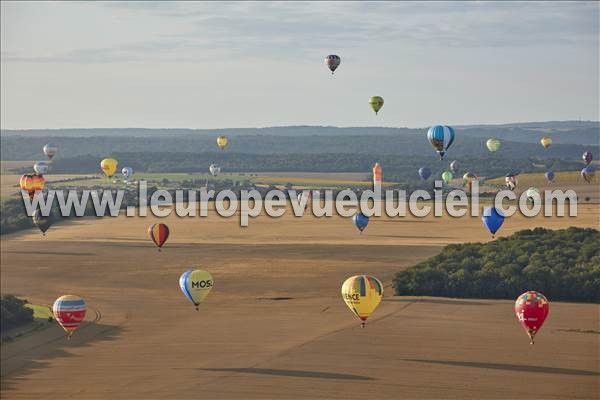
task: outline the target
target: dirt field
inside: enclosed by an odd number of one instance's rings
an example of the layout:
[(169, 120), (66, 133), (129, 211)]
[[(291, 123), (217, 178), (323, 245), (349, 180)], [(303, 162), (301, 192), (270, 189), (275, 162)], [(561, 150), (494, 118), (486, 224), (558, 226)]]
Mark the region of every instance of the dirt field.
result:
[[(159, 254), (146, 236), (146, 228), (158, 218), (87, 219), (54, 226), (45, 237), (34, 231), (2, 237), (1, 291), (21, 295), (38, 304), (51, 304), (61, 293), (81, 294), (90, 305), (86, 323), (69, 342), (58, 326), (2, 347), (2, 399), (63, 398), (92, 399), (221, 399), (266, 398), (270, 399), (363, 398), (471, 398), (475, 399), (538, 398), (597, 398), (599, 394), (599, 305), (551, 302), (550, 316), (532, 347), (513, 314), (513, 301), (502, 301), (393, 297), (390, 285), (393, 273), (437, 253), (446, 243), (491, 240), (478, 218), (374, 218), (363, 235), (358, 235), (347, 218), (272, 218), (264, 216), (251, 220), (248, 228), (239, 228), (239, 218), (224, 219), (211, 213), (208, 218), (166, 218), (172, 237)], [(373, 274), (383, 281), (387, 291), (384, 301), (363, 330), (338, 293), (345, 277), (359, 273)], [(518, 216), (506, 220), (500, 235), (538, 226), (558, 228), (574, 225), (598, 228), (600, 213), (597, 204), (580, 205), (578, 218), (529, 219)], [(177, 278), (186, 268), (199, 266), (212, 272), (216, 285), (197, 313), (180, 292)]]

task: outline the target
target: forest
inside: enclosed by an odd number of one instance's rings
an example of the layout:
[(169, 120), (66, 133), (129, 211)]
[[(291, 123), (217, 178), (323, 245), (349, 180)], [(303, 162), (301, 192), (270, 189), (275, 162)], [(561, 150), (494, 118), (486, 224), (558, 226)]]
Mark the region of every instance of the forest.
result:
[(459, 297), (466, 298), (513, 299), (527, 290), (537, 290), (551, 300), (600, 303), (600, 232), (596, 229), (571, 228), (553, 231), (542, 228), (520, 231), (509, 237), (499, 239), (486, 243), (455, 244), (446, 246), (440, 254), (396, 274), (393, 281), (395, 295)]

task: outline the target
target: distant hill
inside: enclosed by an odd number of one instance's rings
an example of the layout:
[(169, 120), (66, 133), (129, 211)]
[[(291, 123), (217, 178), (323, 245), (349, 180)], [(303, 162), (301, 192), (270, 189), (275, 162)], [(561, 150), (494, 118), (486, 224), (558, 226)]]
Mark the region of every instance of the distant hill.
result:
[[(428, 127), (418, 128), (390, 127), (345, 127), (323, 126), (285, 126), (281, 127), (247, 128), (201, 129), (156, 129), (134, 128), (46, 129), (16, 130), (1, 130), (0, 134), (2, 138), (17, 136), (30, 137), (168, 137), (190, 136), (197, 137), (212, 137), (224, 134), (233, 137), (245, 135), (250, 136), (292, 136), (296, 137), (319, 136), (369, 136), (392, 135), (419, 135), (427, 131)], [(588, 121), (555, 121), (553, 122), (530, 122), (495, 125), (469, 125), (455, 126), (456, 131), (462, 134), (477, 137), (488, 137), (493, 136), (513, 141), (530, 143), (539, 140), (540, 135), (550, 132), (557, 143), (574, 144), (598, 144), (600, 137), (600, 122)]]
[[(49, 141), (59, 147), (57, 159), (82, 156), (104, 157), (115, 153), (180, 152), (196, 153), (219, 152), (214, 142), (217, 135), (225, 134), (232, 139), (226, 151), (247, 154), (321, 154), (330, 153), (359, 154), (429, 155), (433, 152), (426, 139), (426, 129), (390, 128), (373, 127), (351, 128), (294, 126), (285, 127), (209, 130), (173, 129), (83, 129), (3, 131), (1, 138), (1, 160), (24, 160), (42, 158), (41, 149)], [(457, 127), (457, 138), (448, 156), (452, 157), (471, 156), (486, 157), (490, 156), (485, 147), (485, 141), (490, 137), (500, 138), (503, 143), (502, 150), (492, 157), (514, 158), (533, 157), (578, 159), (585, 149), (597, 150), (600, 136), (600, 124), (587, 122), (555, 123), (558, 129), (547, 133), (534, 127), (526, 128), (507, 126)], [(555, 143), (548, 151), (539, 146), (539, 139), (549, 133)], [(553, 123), (536, 123), (544, 127)]]

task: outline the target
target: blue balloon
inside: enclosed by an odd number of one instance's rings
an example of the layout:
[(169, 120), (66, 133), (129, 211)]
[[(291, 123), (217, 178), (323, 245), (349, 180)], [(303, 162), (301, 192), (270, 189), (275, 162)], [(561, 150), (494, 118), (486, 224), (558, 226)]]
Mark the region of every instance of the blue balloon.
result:
[(358, 228), (361, 233), (367, 226), (369, 222), (369, 217), (368, 217), (361, 212), (357, 212), (353, 217), (353, 224)]
[(548, 182), (553, 182), (555, 178), (555, 174), (552, 170), (548, 170), (545, 174), (545, 176)]
[(505, 218), (501, 210), (494, 207), (485, 207), (483, 211), (482, 221), (486, 227), (492, 234), (493, 237), (498, 230), (499, 230), (503, 223)]
[(430, 127), (427, 133), (427, 138), (430, 143), (434, 148), (440, 156), (440, 159), (442, 159), (447, 149), (451, 146), (453, 142), (455, 137), (455, 133), (454, 129), (449, 126), (443, 125), (437, 125)]
[(427, 167), (423, 167), (418, 170), (418, 173), (422, 180), (427, 180), (431, 175), (431, 170)]
[(180, 277), (179, 282), (180, 288), (181, 290), (188, 300), (196, 305), (195, 301), (191, 295), (188, 289), (188, 286), (187, 282), (190, 275), (193, 271), (193, 269), (192, 269), (185, 271)]

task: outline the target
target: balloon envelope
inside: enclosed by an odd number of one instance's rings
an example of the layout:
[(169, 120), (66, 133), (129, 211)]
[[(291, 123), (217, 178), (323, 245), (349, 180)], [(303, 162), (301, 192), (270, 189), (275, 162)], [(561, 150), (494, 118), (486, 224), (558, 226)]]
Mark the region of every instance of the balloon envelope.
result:
[(376, 114), (377, 114), (379, 110), (383, 107), (384, 103), (384, 99), (382, 97), (378, 96), (374, 96), (369, 99), (369, 103)]
[(541, 200), (541, 194), (539, 189), (535, 187), (531, 187), (527, 189), (526, 194), (527, 197), (532, 199)]
[(512, 191), (514, 191), (518, 184), (518, 179), (516, 175), (510, 174), (505, 177), (505, 183), (508, 189)]
[(197, 269), (191, 269), (181, 274), (179, 281), (180, 288), (188, 300), (193, 303), (197, 310), (199, 305), (199, 304), (203, 302), (210, 292), (213, 286), (213, 279), (210, 273), (206, 271)]
[(527, 333), (533, 345), (534, 339), (536, 334), (542, 326), (549, 313), (549, 303), (544, 295), (536, 291), (528, 291), (518, 297), (515, 303), (515, 313), (520, 323)]
[(418, 172), (419, 175), (422, 180), (427, 180), (431, 175), (431, 170), (427, 167), (423, 167), (419, 169)]
[(325, 65), (329, 68), (332, 73), (333, 74), (336, 69), (337, 69), (341, 62), (341, 58), (337, 55), (329, 55), (325, 57)]
[(49, 229), (53, 222), (53, 216), (51, 212), (48, 216), (43, 216), (41, 211), (40, 209), (36, 209), (32, 215), (32, 219), (34, 223), (40, 230), (43, 234)]
[(501, 147), (501, 143), (499, 139), (493, 138), (491, 138), (487, 140), (486, 145), (489, 151), (492, 152), (496, 152)]
[(217, 139), (217, 143), (218, 147), (222, 150), (227, 146), (228, 142), (228, 138), (224, 136), (219, 136)]
[(33, 167), (34, 170), (36, 174), (41, 175), (42, 175), (46, 174), (49, 170), (49, 165), (45, 162), (36, 162)]
[(221, 173), (221, 168), (215, 164), (211, 164), (209, 167), (209, 172), (210, 172), (212, 176), (216, 176)]
[(493, 236), (499, 230), (502, 225), (504, 221), (504, 216), (501, 210), (494, 207), (485, 207), (483, 211), (482, 221), (485, 226), (490, 232)]
[(459, 170), (459, 164), (457, 160), (451, 161), (450, 168), (453, 173), (457, 173)]
[(51, 160), (55, 155), (57, 152), (57, 147), (51, 144), (47, 144), (43, 147), (43, 151), (46, 156)]
[(382, 181), (382, 169), (379, 163), (375, 163), (374, 167), (373, 168), (373, 180), (374, 186), (381, 185)]
[(474, 174), (470, 172), (468, 172), (463, 175), (463, 181), (464, 185), (469, 189), (467, 190), (472, 190), (473, 181), (474, 183), (477, 179), (477, 176)]
[(353, 217), (353, 223), (356, 227), (361, 232), (366, 228), (369, 222), (369, 217), (368, 217), (361, 212), (357, 212)]
[(552, 143), (552, 139), (550, 137), (546, 136), (541, 139), (540, 142), (543, 147), (547, 149)]
[(20, 189), (26, 191), (29, 195), (32, 199), (36, 191), (42, 191), (45, 186), (45, 180), (42, 175), (34, 174), (24, 174), (20, 179)]
[(167, 225), (162, 223), (157, 223), (152, 225), (148, 229), (148, 233), (150, 237), (155, 244), (160, 250), (168, 238), (170, 233), (169, 229)]
[(71, 336), (85, 318), (87, 306), (85, 302), (81, 297), (73, 295), (63, 295), (54, 302), (53, 309), (54, 318), (68, 334), (69, 338)]
[(591, 151), (587, 151), (583, 153), (582, 158), (586, 165), (588, 165), (592, 162), (593, 158), (593, 153), (592, 155)]
[(454, 177), (453, 173), (449, 171), (444, 171), (442, 174), (442, 179), (445, 184), (447, 184), (451, 182)]
[(341, 292), (343, 300), (350, 309), (361, 321), (362, 327), (367, 319), (377, 307), (381, 301), (383, 293), (383, 286), (377, 278), (367, 275), (357, 275), (349, 278), (342, 284)]
[(108, 178), (112, 177), (115, 173), (117, 169), (118, 164), (117, 160), (110, 158), (106, 158), (108, 159), (103, 159), (100, 164), (100, 167), (103, 172)]
[(124, 179), (129, 179), (133, 174), (133, 169), (130, 167), (123, 167), (121, 171), (122, 175), (126, 178)]
[(455, 132), (453, 128), (449, 126), (443, 125), (437, 125), (430, 127), (427, 133), (427, 138), (430, 143), (442, 159), (444, 155), (447, 150), (452, 144), (454, 140), (455, 136)]
[(587, 166), (581, 170), (581, 175), (584, 180), (588, 183), (592, 182), (595, 176), (595, 169), (594, 167), (590, 165), (591, 166)]

